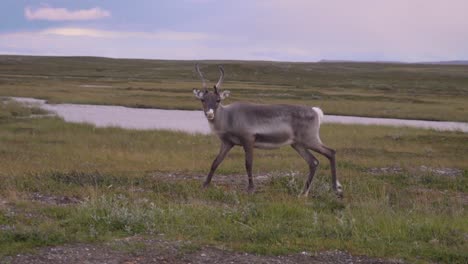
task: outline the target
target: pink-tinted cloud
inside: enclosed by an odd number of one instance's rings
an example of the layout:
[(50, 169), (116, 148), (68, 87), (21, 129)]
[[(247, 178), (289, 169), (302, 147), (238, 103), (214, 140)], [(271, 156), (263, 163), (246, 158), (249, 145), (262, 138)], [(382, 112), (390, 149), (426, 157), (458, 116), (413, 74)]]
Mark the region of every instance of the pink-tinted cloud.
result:
[(50, 28), (35, 32), (29, 32), (29, 34), (53, 35), (69, 37), (82, 37), (105, 38), (123, 39), (130, 38), (135, 38), (151, 40), (174, 41), (194, 41), (214, 39), (214, 37), (207, 34), (195, 32), (168, 31), (168, 30), (154, 32), (132, 31), (128, 31), (106, 30), (83, 27), (58, 27), (54, 28)]
[(41, 7), (34, 10), (30, 7), (26, 7), (24, 11), (25, 17), (29, 20), (38, 20), (61, 21), (74, 21), (93, 20), (105, 18), (111, 16), (111, 13), (98, 7), (87, 9), (76, 10), (72, 11), (64, 8)]

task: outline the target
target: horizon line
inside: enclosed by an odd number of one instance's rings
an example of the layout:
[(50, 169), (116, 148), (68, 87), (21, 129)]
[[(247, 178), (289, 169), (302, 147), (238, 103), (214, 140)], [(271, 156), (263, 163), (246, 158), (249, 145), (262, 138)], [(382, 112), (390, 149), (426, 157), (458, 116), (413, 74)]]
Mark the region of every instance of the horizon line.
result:
[(468, 59), (453, 59), (447, 60), (425, 61), (381, 60), (363, 60), (355, 59), (357, 60), (341, 59), (322, 59), (314, 61), (299, 61), (277, 60), (267, 60), (245, 59), (168, 59), (154, 58), (132, 57), (109, 57), (103, 56), (81, 55), (45, 55), (13, 53), (0, 53), (0, 56), (2, 56), (45, 57), (77, 58), (94, 58), (111, 59), (134, 60), (147, 60), (170, 61), (206, 61), (210, 62), (221, 61), (228, 61), (263, 62), (286, 63), (371, 63), (394, 64), (440, 64), (463, 65), (468, 65)]

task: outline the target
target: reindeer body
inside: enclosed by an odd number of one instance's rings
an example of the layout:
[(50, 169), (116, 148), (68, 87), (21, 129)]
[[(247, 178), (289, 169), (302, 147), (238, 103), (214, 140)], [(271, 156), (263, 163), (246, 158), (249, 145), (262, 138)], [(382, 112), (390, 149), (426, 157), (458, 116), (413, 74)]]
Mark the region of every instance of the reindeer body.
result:
[(221, 104), (222, 100), (229, 96), (229, 91), (218, 91), (224, 79), (224, 68), (219, 67), (221, 76), (218, 82), (214, 87), (214, 92), (209, 92), (204, 78), (197, 64), (196, 69), (202, 80), (204, 90), (193, 89), (196, 97), (201, 100), (204, 112), (213, 131), (221, 141), (221, 148), (211, 167), (203, 186), (208, 187), (216, 169), (224, 159), (229, 151), (235, 146), (242, 146), (245, 152), (245, 164), (249, 181), (248, 190), (253, 192), (254, 186), (252, 175), (253, 155), (253, 148), (270, 149), (278, 148), (285, 145), (291, 145), (309, 165), (309, 175), (304, 186), (302, 194), (307, 196), (310, 190), (312, 180), (318, 166), (319, 162), (309, 150), (317, 152), (325, 156), (330, 162), (332, 178), (332, 187), (341, 198), (343, 190), (336, 176), (335, 150), (329, 148), (322, 143), (319, 136), (319, 130), (323, 115), (321, 108), (295, 105), (276, 104), (272, 105), (237, 102), (225, 106)]
[(316, 137), (320, 123), (322, 113), (321, 109), (304, 106), (288, 105), (268, 105), (237, 102), (226, 106), (220, 105), (214, 119), (209, 121), (212, 131), (219, 137), (221, 141), (225, 141), (234, 145), (242, 145), (246, 141), (253, 141), (253, 147), (263, 149), (274, 149), (285, 145), (300, 144), (308, 144), (311, 142), (321, 143), (320, 138)]

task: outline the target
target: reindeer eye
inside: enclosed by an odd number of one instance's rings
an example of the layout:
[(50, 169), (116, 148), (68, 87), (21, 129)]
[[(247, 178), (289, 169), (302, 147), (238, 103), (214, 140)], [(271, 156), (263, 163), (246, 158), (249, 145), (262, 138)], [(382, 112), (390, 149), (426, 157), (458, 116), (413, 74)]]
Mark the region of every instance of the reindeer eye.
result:
[(204, 99), (200, 99), (202, 103), (203, 102), (206, 101)]
[(219, 99), (218, 99), (216, 100), (218, 104), (221, 100)]

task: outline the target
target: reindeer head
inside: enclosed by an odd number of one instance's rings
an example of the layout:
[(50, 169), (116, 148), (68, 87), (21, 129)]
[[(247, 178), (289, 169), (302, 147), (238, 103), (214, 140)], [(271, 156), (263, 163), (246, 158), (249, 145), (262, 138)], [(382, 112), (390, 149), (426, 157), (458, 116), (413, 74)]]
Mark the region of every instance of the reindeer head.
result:
[(214, 87), (214, 92), (208, 91), (206, 83), (202, 73), (199, 68), (199, 64), (196, 64), (196, 69), (202, 81), (203, 90), (193, 89), (193, 92), (196, 98), (198, 98), (202, 103), (204, 113), (208, 120), (214, 120), (216, 112), (219, 106), (221, 101), (226, 98), (231, 94), (228, 90), (220, 92), (220, 88), (224, 79), (224, 70), (222, 66), (218, 66), (221, 75), (218, 82)]

